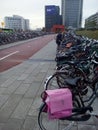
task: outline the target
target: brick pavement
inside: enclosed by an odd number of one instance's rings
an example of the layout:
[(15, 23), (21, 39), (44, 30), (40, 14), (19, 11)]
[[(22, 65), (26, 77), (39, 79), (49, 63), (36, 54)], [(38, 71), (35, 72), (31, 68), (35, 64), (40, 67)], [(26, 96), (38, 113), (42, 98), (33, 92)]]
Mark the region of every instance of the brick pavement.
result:
[[(51, 41), (51, 42), (39, 51), (34, 55), (27, 60), (23, 62), (23, 63), (12, 68), (4, 72), (0, 73), (0, 130), (39, 130), (39, 127), (37, 121), (38, 109), (41, 103), (40, 95), (43, 90), (44, 82), (47, 76), (50, 76), (55, 70), (55, 66), (56, 64), (54, 60), (55, 59), (56, 51), (56, 45), (54, 42), (56, 41)], [(98, 130), (98, 120), (94, 119), (96, 118), (91, 118), (89, 121), (85, 122), (79, 122), (78, 121), (77, 126), (73, 127), (72, 130), (88, 130), (86, 129), (93, 130)], [(95, 110), (97, 106), (98, 108), (98, 100), (94, 104)]]

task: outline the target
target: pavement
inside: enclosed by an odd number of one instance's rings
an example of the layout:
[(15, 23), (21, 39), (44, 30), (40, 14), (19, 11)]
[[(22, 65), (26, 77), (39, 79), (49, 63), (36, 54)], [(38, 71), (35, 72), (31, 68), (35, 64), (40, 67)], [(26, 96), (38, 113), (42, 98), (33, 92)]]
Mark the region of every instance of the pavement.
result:
[[(44, 82), (48, 76), (49, 76), (55, 72), (56, 63), (54, 59), (55, 59), (56, 53), (56, 45), (54, 40), (50, 42), (39, 51), (27, 60), (20, 64), (8, 70), (1, 73), (0, 74), (0, 130), (40, 130), (38, 124), (37, 119), (38, 113), (38, 109), (41, 103), (41, 99), (40, 97), (41, 93), (44, 89)], [(91, 118), (91, 119), (85, 122), (79, 122), (77, 123), (77, 127), (74, 127), (70, 130), (98, 130), (98, 119), (97, 119), (94, 117)], [(94, 108), (97, 109), (98, 107), (98, 99), (97, 99), (94, 104)]]

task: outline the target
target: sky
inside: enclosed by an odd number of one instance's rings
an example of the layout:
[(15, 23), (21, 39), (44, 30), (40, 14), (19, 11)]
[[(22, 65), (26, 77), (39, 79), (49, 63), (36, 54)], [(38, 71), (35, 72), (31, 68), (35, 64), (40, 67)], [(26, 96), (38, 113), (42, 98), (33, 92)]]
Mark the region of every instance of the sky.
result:
[[(44, 27), (45, 25), (45, 15), (44, 17), (45, 9), (45, 5), (55, 5), (60, 6), (60, 10), (61, 8), (61, 0), (1, 0), (0, 9), (0, 25), (1, 27), (1, 22), (5, 21), (4, 20), (5, 15), (6, 16), (10, 16), (12, 17), (13, 15), (17, 15), (21, 16), (25, 19), (29, 19), (30, 21), (30, 25), (31, 29), (40, 28)], [(91, 15), (96, 13), (97, 11), (98, 13), (98, 0), (83, 0), (83, 17), (82, 24), (83, 22), (82, 27), (84, 24), (85, 18), (89, 17)]]

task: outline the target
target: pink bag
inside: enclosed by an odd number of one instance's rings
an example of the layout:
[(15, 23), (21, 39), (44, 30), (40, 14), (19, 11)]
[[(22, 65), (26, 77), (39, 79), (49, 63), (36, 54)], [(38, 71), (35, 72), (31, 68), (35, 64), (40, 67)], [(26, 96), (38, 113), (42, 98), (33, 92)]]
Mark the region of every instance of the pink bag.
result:
[(72, 107), (73, 109), (72, 104), (72, 96), (71, 92), (68, 88), (64, 88), (64, 89), (47, 90), (45, 91), (47, 96), (46, 100), (45, 101), (47, 104), (48, 108), (47, 112), (48, 110), (49, 118), (51, 119), (58, 118), (67, 117), (71, 115), (72, 113)]

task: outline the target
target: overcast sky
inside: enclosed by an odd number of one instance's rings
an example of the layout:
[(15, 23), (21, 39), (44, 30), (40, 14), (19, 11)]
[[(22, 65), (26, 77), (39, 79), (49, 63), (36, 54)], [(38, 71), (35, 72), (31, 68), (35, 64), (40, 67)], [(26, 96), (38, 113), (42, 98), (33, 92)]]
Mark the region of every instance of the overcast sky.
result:
[[(44, 9), (45, 5), (54, 5), (61, 6), (61, 0), (1, 0), (0, 9), (0, 24), (3, 21), (5, 16), (9, 16), (16, 15), (22, 16), (23, 18), (31, 20), (30, 21), (30, 26), (31, 28), (35, 28), (44, 27)], [(93, 14), (97, 12), (98, 12), (98, 0), (84, 0), (83, 5), (83, 22), (84, 24), (84, 19)]]

